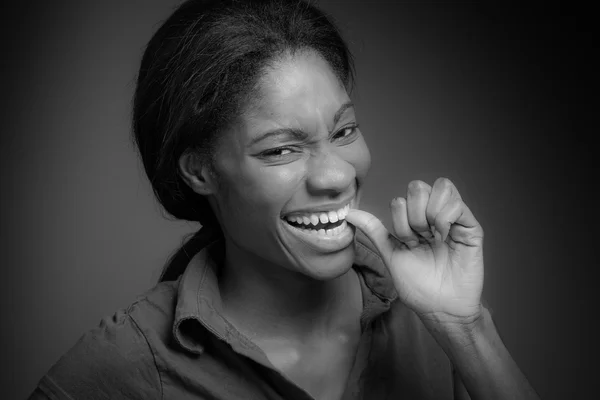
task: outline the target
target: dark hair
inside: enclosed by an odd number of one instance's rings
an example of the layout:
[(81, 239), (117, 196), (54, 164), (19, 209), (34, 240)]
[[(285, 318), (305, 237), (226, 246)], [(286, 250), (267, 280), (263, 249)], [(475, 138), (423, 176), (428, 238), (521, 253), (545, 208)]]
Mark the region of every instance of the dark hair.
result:
[[(133, 135), (146, 172), (156, 196), (166, 211), (175, 218), (198, 222), (214, 232), (220, 231), (216, 218), (205, 198), (191, 190), (180, 176), (178, 160), (185, 151), (196, 151), (212, 164), (213, 150), (220, 133), (235, 121), (253, 95), (258, 80), (272, 62), (288, 54), (307, 49), (315, 51), (325, 59), (343, 84), (348, 88), (353, 82), (353, 62), (349, 50), (331, 19), (316, 7), (302, 0), (189, 0), (179, 6), (152, 37), (146, 48), (141, 62), (133, 104)], [(182, 247), (169, 261), (161, 280), (175, 279), (183, 270), (202, 242), (198, 233)]]

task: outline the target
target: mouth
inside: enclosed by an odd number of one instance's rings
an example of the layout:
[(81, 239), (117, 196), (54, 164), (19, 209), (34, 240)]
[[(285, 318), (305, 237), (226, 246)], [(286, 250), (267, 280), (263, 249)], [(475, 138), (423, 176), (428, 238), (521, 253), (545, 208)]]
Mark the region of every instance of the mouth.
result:
[(350, 203), (336, 211), (326, 211), (317, 213), (313, 213), (301, 215), (288, 216), (284, 218), (285, 222), (295, 228), (309, 231), (307, 232), (323, 236), (336, 236), (345, 222), (345, 218), (350, 207)]
[(292, 234), (304, 242), (317, 250), (328, 252), (338, 251), (343, 249), (352, 243), (354, 236), (354, 228), (344, 220), (350, 208), (350, 203), (345, 206), (337, 210), (324, 211), (320, 212), (301, 214), (289, 215), (282, 218), (284, 224)]

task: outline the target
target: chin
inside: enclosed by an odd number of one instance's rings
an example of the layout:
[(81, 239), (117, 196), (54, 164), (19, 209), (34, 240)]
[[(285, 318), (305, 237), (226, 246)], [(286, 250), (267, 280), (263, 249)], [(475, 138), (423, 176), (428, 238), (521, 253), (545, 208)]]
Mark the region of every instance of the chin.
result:
[(355, 253), (354, 244), (355, 227), (349, 224), (344, 226), (337, 236), (327, 237), (307, 233), (294, 227), (280, 219), (277, 229), (277, 241), (287, 255), (289, 268), (317, 280), (331, 280), (343, 275), (349, 271), (353, 265)]
[(345, 274), (352, 268), (354, 260), (354, 250), (352, 246), (349, 247), (341, 251), (331, 254), (319, 255), (316, 254), (311, 257), (304, 257), (298, 268), (300, 272), (314, 279), (324, 281), (335, 279)]

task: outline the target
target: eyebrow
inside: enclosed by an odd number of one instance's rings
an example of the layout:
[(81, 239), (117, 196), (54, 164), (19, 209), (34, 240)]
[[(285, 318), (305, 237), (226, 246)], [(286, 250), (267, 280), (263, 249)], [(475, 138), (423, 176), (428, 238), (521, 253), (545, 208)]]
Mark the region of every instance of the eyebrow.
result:
[[(303, 131), (298, 129), (290, 128), (282, 128), (269, 131), (255, 138), (250, 142), (249, 146), (251, 146), (258, 142), (274, 136), (278, 136), (289, 137), (296, 140), (300, 141), (306, 139), (308, 135)], [(333, 118), (334, 125), (337, 124), (346, 110), (354, 107), (353, 103), (349, 101), (343, 104), (338, 110), (335, 114)]]
[(307, 135), (305, 132), (297, 129), (289, 128), (282, 128), (267, 132), (259, 137), (255, 138), (250, 142), (250, 147), (256, 143), (271, 137), (277, 136), (288, 137), (295, 140), (301, 141), (306, 139)]
[(340, 108), (335, 114), (333, 119), (334, 125), (337, 124), (344, 113), (347, 109), (355, 107), (354, 106), (354, 105), (351, 101), (347, 101), (349, 102), (344, 103)]

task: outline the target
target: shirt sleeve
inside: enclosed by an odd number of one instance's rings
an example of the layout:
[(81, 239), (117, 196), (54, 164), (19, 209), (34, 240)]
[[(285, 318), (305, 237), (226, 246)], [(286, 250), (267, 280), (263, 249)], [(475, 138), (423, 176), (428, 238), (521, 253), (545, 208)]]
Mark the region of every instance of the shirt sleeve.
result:
[(133, 319), (126, 313), (121, 311), (109, 318), (104, 318), (97, 328), (83, 335), (73, 347), (42, 377), (29, 400), (57, 400), (160, 399), (162, 395), (161, 381), (154, 359), (152, 351), (145, 337)]

